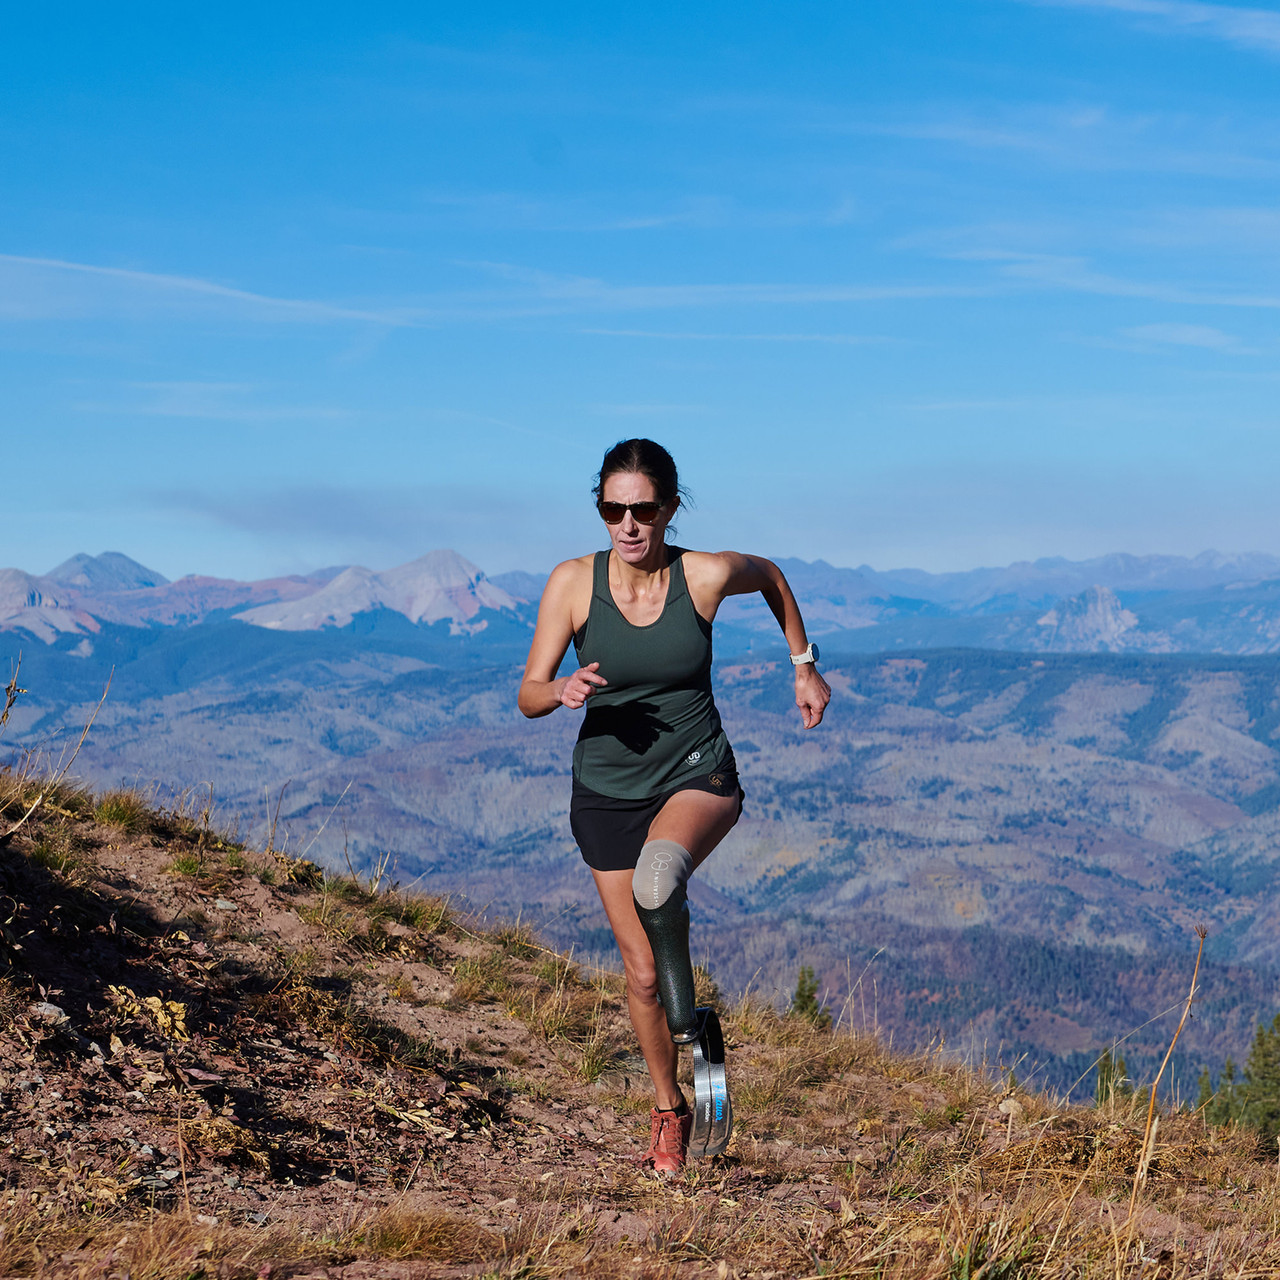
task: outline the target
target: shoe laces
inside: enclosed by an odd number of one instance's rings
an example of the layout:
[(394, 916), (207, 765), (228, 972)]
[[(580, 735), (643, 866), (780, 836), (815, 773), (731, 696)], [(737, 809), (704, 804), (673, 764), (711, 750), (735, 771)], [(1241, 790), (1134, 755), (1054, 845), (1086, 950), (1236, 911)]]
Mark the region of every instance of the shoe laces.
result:
[(652, 1127), (651, 1150), (677, 1156), (683, 1155), (682, 1124), (683, 1116), (673, 1111), (656, 1111), (653, 1118)]

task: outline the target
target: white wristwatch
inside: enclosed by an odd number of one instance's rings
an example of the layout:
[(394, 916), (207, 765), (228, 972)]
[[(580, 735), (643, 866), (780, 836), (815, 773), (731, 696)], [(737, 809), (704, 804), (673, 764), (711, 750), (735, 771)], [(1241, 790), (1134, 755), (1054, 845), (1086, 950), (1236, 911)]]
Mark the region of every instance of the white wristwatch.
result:
[(816, 664), (819, 657), (819, 650), (817, 645), (810, 642), (805, 651), (799, 654), (790, 654), (790, 660), (793, 666), (798, 666), (806, 664)]

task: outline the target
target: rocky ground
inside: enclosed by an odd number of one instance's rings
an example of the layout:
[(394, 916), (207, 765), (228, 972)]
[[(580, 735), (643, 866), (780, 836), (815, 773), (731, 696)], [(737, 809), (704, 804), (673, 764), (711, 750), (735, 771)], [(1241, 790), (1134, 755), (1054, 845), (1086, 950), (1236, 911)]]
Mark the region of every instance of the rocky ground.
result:
[[(725, 1011), (738, 1130), (727, 1153), (665, 1183), (640, 1170), (650, 1103), (643, 1068), (632, 1052), (619, 976), (580, 968), (517, 925), (494, 928), (450, 911), (450, 905), (234, 843), (210, 828), (207, 814), (156, 813), (131, 792), (97, 796), (59, 787), (0, 848), (0, 1277), (755, 1276), (1274, 1275), (1280, 1263), (1276, 1164), (1247, 1133), (1208, 1130), (1196, 1115), (1161, 1115), (1146, 1174), (1139, 1179), (1146, 1107), (1139, 1098), (1083, 1110), (981, 1078), (934, 1055), (896, 1056), (875, 1040), (744, 999)], [(31, 784), (7, 777), (0, 792), (0, 832), (9, 830), (34, 794)]]

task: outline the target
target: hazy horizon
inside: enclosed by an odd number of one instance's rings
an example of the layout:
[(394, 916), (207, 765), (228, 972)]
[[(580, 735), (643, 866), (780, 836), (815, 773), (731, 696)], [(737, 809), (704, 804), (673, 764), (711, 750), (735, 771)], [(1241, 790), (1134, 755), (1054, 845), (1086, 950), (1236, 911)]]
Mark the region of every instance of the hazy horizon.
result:
[[(429, 547), (403, 560), (375, 564), (353, 560), (303, 568), (277, 574), (268, 574), (259, 579), (236, 579), (231, 575), (202, 568), (186, 569), (172, 575), (118, 548), (107, 548), (99, 552), (77, 551), (44, 571), (20, 564), (0, 565), (0, 569), (17, 569), (37, 577), (49, 575), (79, 555), (99, 556), (119, 554), (173, 581), (186, 577), (202, 577), (247, 581), (293, 576), (305, 576), (332, 571), (339, 572), (349, 568), (363, 568), (376, 573), (382, 573), (441, 551), (453, 552), (473, 564), (490, 579), (509, 573), (524, 573), (534, 576), (544, 576), (554, 567), (551, 563), (535, 566), (524, 564), (502, 569), (493, 569), (454, 547)], [(1207, 548), (1193, 556), (1176, 556), (1154, 551), (1143, 555), (1121, 550), (1106, 552), (1099, 556), (1076, 559), (1052, 554), (998, 564), (967, 565), (952, 569), (931, 570), (918, 565), (897, 565), (883, 568), (867, 563), (841, 565), (821, 557), (776, 557), (780, 559), (799, 559), (811, 564), (824, 563), (834, 569), (852, 571), (866, 570), (888, 576), (905, 573), (924, 573), (936, 576), (999, 571), (1025, 565), (1059, 562), (1072, 566), (1113, 557), (1164, 558), (1193, 561), (1214, 557), (1224, 560), (1246, 560), (1253, 556), (1279, 558), (1271, 553), (1254, 550), (1222, 552), (1214, 548)]]

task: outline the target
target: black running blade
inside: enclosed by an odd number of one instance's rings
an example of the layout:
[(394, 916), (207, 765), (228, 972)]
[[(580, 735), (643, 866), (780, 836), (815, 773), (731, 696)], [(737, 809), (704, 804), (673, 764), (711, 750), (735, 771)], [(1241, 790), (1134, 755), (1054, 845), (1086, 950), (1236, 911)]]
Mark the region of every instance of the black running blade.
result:
[(700, 1025), (700, 1035), (692, 1042), (694, 1086), (694, 1115), (688, 1150), (689, 1157), (706, 1158), (722, 1153), (728, 1145), (732, 1131), (732, 1107), (726, 1079), (724, 1039), (716, 1010), (701, 1006), (696, 1010)]

